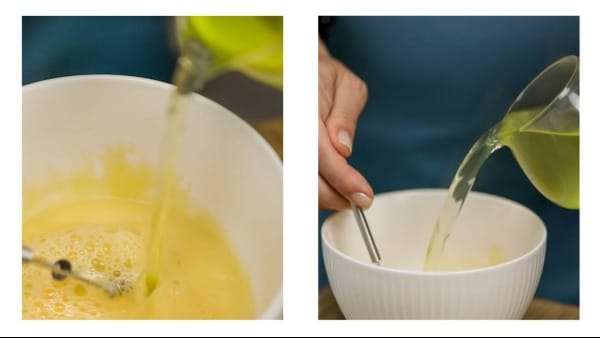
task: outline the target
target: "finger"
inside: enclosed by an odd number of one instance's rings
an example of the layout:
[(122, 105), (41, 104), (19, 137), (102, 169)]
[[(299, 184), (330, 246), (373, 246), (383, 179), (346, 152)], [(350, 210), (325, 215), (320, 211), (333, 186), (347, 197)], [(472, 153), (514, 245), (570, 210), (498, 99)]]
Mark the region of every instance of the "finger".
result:
[(330, 143), (327, 131), (322, 121), (319, 121), (319, 173), (332, 188), (345, 198), (352, 201), (357, 205), (365, 209), (369, 207), (372, 203), (373, 193), (372, 189), (364, 177), (347, 163), (346, 159), (337, 152)]
[(339, 68), (331, 110), (331, 111), (325, 123), (327, 127), (329, 136), (336, 150), (342, 155), (346, 157), (351, 156), (356, 126), (359, 116), (367, 101), (368, 91), (366, 84), (358, 77), (344, 66), (338, 63)]
[(348, 208), (349, 204), (348, 200), (343, 197), (337, 193), (319, 174), (319, 209), (329, 209), (340, 210)]
[(319, 98), (318, 103), (319, 115), (322, 120), (327, 120), (331, 112), (333, 104), (337, 74), (339, 68), (336, 61), (335, 61), (330, 58), (326, 58), (323, 60), (319, 59)]

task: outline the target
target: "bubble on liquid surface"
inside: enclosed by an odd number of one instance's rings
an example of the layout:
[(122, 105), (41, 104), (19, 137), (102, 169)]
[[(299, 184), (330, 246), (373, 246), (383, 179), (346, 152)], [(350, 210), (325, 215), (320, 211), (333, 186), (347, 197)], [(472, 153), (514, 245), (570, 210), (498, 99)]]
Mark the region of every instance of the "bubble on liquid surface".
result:
[[(38, 256), (53, 262), (62, 259), (68, 259), (72, 270), (85, 277), (118, 289), (115, 294), (133, 291), (133, 285), (141, 273), (143, 246), (142, 237), (127, 230), (108, 230), (101, 226), (90, 225), (29, 238), (28, 244)], [(50, 271), (28, 264), (23, 270), (23, 288), (28, 291), (23, 293), (23, 318), (68, 318), (72, 316), (80, 317), (86, 314), (92, 319), (103, 313), (103, 307), (97, 302), (93, 301), (95, 295), (106, 292), (71, 278), (60, 281), (53, 280)], [(60, 268), (58, 272), (65, 272)]]

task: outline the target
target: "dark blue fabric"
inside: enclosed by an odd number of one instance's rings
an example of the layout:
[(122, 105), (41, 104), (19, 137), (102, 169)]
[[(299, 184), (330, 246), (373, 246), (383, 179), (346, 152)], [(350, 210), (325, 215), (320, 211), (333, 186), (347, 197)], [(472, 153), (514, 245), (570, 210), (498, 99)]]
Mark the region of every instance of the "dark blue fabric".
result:
[(164, 17), (23, 17), (23, 27), (22, 53), (23, 61), (23, 84), (61, 76), (84, 74), (115, 74), (137, 76), (169, 82), (175, 63), (175, 55), (168, 45), (169, 38), (168, 19)]
[[(510, 104), (527, 83), (544, 68), (561, 57), (571, 54), (579, 55), (579, 19), (575, 17), (338, 17), (328, 42), (331, 53), (342, 61), (369, 85), (369, 100), (359, 122), (351, 162), (371, 183), (376, 193), (402, 189), (433, 187), (447, 188), (458, 165), (476, 139), (502, 117)], [(548, 243), (545, 267), (537, 296), (575, 304), (579, 304), (579, 212), (560, 208), (545, 199), (528, 181), (508, 149), (501, 149), (485, 163), (473, 189), (507, 197), (528, 206), (543, 219), (548, 229)], [(328, 284), (320, 261), (320, 286)]]

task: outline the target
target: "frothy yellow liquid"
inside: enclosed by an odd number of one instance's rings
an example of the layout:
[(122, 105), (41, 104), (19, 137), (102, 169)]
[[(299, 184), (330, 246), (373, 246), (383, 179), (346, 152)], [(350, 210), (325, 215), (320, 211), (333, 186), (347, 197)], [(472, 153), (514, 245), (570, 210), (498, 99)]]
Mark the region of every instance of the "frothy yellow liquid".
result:
[(108, 151), (103, 161), (101, 175), (91, 165), (66, 178), (47, 179), (44, 185), (24, 186), (23, 244), (31, 248), (37, 256), (53, 261), (63, 258), (69, 259), (75, 271), (91, 279), (104, 283), (117, 283), (125, 290), (122, 295), (110, 298), (105, 291), (70, 278), (63, 281), (54, 281), (48, 270), (32, 265), (23, 265), (23, 304), (22, 315), (24, 319), (69, 318), (77, 319), (92, 318), (171, 318), (175, 319), (254, 318), (254, 308), (249, 280), (218, 224), (207, 212), (191, 206), (184, 191), (175, 191), (172, 196), (173, 206), (169, 211), (163, 240), (164, 250), (161, 259), (161, 280), (152, 293), (147, 295), (145, 279), (149, 226), (154, 211), (151, 197), (153, 172), (141, 165), (132, 165), (127, 161), (128, 153), (123, 147)]

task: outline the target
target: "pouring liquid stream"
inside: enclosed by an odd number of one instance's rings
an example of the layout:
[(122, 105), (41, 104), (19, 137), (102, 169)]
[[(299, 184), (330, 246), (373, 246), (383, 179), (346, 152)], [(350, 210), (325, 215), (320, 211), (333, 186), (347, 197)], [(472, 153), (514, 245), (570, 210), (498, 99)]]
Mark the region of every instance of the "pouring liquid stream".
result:
[(166, 126), (161, 140), (160, 157), (160, 165), (157, 184), (158, 195), (155, 204), (150, 231), (150, 238), (147, 249), (146, 278), (147, 295), (151, 294), (157, 286), (162, 269), (161, 262), (163, 250), (163, 240), (166, 229), (166, 220), (175, 183), (174, 169), (179, 155), (181, 143), (181, 132), (184, 122), (184, 116), (192, 93), (196, 90), (201, 89), (213, 73), (208, 52), (199, 44), (192, 42), (187, 44), (178, 60), (173, 79), (173, 84), (177, 87), (168, 105)]
[(173, 80), (176, 90), (168, 106), (166, 128), (161, 140), (160, 159), (160, 168), (157, 185), (158, 194), (150, 231), (150, 238), (147, 253), (146, 280), (147, 295), (150, 295), (157, 285), (161, 271), (162, 241), (166, 230), (165, 225), (175, 181), (174, 176), (174, 170), (181, 144), (181, 132), (184, 122), (184, 117), (192, 93), (202, 89), (209, 80), (225, 72), (229, 69), (244, 69), (248, 67), (254, 62), (268, 58), (278, 51), (280, 47), (276, 38), (266, 40), (266, 41), (252, 49), (237, 55), (231, 55), (226, 58), (214, 59), (209, 50), (198, 41), (190, 40), (185, 43), (175, 69)]
[(436, 221), (435, 227), (428, 246), (425, 262), (425, 271), (433, 271), (438, 269), (446, 242), (451, 234), (452, 227), (455, 222), (466, 199), (468, 192), (472, 189), (477, 173), (485, 161), (493, 152), (501, 147), (496, 137), (494, 128), (493, 128), (478, 139), (469, 151), (459, 168), (453, 179), (441, 210)]
[(424, 267), (424, 271), (437, 271), (441, 269), (444, 248), (459, 215), (461, 209), (481, 167), (487, 158), (494, 152), (504, 146), (509, 147), (530, 180), (542, 194), (555, 203), (566, 208), (579, 208), (579, 131), (553, 132), (526, 128), (529, 122), (536, 117), (542, 108), (510, 112), (497, 124), (479, 138), (471, 148), (460, 165), (453, 179), (441, 210), (438, 216), (427, 250)]

